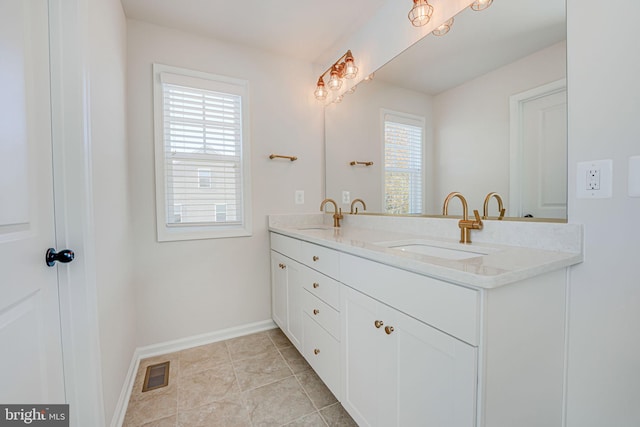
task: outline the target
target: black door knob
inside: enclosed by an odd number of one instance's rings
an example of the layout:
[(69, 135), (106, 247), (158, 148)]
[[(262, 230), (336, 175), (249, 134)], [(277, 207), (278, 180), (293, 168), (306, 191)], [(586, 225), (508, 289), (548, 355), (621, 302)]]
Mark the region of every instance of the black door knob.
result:
[(50, 267), (55, 266), (55, 262), (68, 263), (74, 260), (74, 252), (68, 249), (63, 250), (57, 253), (54, 248), (49, 248), (46, 253), (46, 258), (45, 256), (46, 264)]

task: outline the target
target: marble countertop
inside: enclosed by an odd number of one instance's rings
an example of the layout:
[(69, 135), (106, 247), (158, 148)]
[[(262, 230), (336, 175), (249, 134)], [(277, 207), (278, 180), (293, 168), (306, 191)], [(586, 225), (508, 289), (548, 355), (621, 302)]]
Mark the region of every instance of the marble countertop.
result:
[[(328, 215), (277, 215), (269, 217), (269, 227), (270, 231), (406, 270), (465, 286), (488, 289), (506, 285), (582, 262), (583, 258), (582, 250), (562, 250), (510, 245), (490, 242), (476, 242), (469, 244), (460, 244), (458, 239), (441, 237), (435, 232), (429, 234), (429, 227), (421, 223), (420, 233), (403, 231), (380, 229), (381, 222), (377, 223), (377, 229), (360, 227), (355, 218), (337, 229), (326, 223)], [(403, 250), (389, 246), (411, 245), (415, 244), (462, 251), (479, 252), (466, 259), (451, 259)], [(448, 228), (455, 227), (450, 234), (459, 236), (456, 221), (447, 219), (447, 223), (434, 223), (441, 229), (444, 225)], [(558, 233), (557, 228), (552, 228), (550, 233)], [(581, 244), (581, 227), (579, 227), (579, 239)], [(543, 232), (537, 229), (538, 236)]]

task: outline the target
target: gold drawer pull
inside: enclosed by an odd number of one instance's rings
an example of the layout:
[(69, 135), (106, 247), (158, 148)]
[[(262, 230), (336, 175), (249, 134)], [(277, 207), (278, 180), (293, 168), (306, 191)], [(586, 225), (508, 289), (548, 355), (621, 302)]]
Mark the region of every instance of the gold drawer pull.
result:
[(312, 258), (314, 262), (317, 262), (319, 259), (319, 257), (317, 256), (313, 256)]
[(280, 262), (279, 266), (281, 269), (285, 269), (286, 267), (286, 265), (281, 263)]
[(383, 321), (377, 320), (374, 323), (374, 324), (376, 328), (381, 328), (379, 327), (383, 326)]
[(318, 309), (314, 309), (313, 312), (314, 315), (318, 315), (319, 314), (319, 310)]
[(313, 285), (312, 285), (314, 289), (317, 289), (320, 285), (319, 283), (315, 282), (314, 281)]
[(318, 348), (314, 349), (314, 354), (317, 355), (320, 353), (320, 349), (316, 349)]
[(386, 326), (385, 329), (386, 334), (390, 335), (390, 334), (395, 331), (394, 330), (393, 326)]

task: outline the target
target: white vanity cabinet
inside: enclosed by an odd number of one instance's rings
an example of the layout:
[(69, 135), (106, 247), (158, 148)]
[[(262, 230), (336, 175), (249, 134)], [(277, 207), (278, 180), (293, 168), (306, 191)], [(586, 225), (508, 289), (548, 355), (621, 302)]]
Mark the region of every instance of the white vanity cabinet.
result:
[[(343, 286), (342, 291), (342, 321), (343, 405), (360, 426), (429, 426), (470, 427), (475, 426), (476, 414), (477, 366), (477, 348), (442, 332), (348, 286)], [(360, 274), (374, 281), (379, 280), (364, 270), (357, 270)], [(397, 288), (403, 286), (401, 280), (386, 285)]]
[[(527, 427), (560, 427), (562, 422), (566, 336), (566, 267), (527, 275), (507, 285), (482, 287), (453, 283), (401, 268), (390, 257), (389, 264), (354, 254), (345, 243), (345, 250), (334, 249), (271, 232), (272, 254), (273, 319), (301, 351), (310, 364), (360, 426)], [(489, 265), (493, 260), (487, 259), (487, 270), (497, 274), (501, 271)], [(478, 267), (470, 262), (469, 269)]]

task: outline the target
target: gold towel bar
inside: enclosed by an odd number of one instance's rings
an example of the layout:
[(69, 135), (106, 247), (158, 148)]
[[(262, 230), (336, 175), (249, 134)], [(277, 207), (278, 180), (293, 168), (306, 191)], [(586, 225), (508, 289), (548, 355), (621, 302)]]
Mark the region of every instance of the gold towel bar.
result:
[(297, 157), (293, 156), (288, 156), (272, 154), (268, 157), (271, 159), (279, 158), (288, 159), (293, 162), (293, 161), (297, 160)]

